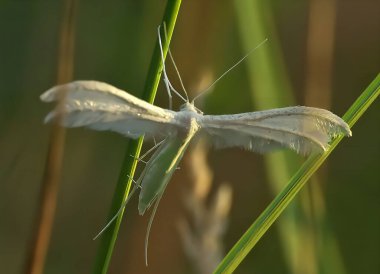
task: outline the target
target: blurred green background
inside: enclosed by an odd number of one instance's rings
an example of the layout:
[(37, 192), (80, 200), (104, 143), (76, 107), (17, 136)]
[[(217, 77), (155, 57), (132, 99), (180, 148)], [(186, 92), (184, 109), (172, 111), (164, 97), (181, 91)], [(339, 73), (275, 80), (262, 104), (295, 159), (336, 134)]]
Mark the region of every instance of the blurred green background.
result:
[[(266, 104), (275, 107), (287, 106), (280, 102), (294, 100), (292, 104), (324, 107), (341, 116), (380, 71), (380, 2), (373, 0), (318, 1), (287, 1), (199, 1), (183, 1), (171, 45), (172, 51), (188, 90), (194, 91), (189, 97), (194, 97), (202, 82), (209, 83), (267, 36), (268, 42), (250, 55), (248, 59), (219, 82), (211, 93), (198, 105), (207, 114), (224, 114), (258, 110)], [(37, 205), (51, 127), (42, 123), (43, 117), (53, 107), (39, 102), (39, 94), (56, 84), (59, 39), (64, 1), (1, 1), (0, 6), (0, 204), (0, 273), (22, 273), (31, 238), (33, 218)], [(379, 173), (380, 147), (379, 102), (375, 103), (353, 128), (353, 137), (345, 139), (323, 166), (317, 182), (324, 206), (324, 226), (335, 248), (334, 258), (323, 258), (323, 252), (315, 252), (314, 259), (320, 267), (309, 273), (339, 273), (332, 270), (338, 268), (340, 273), (380, 273), (380, 177)], [(71, 129), (67, 132), (60, 189), (53, 232), (44, 273), (91, 273), (99, 241), (91, 240), (105, 223), (126, 145), (126, 138), (110, 132), (96, 132), (84, 129)], [(97, 1), (78, 1), (75, 26), (74, 79), (102, 80), (138, 96), (142, 91), (156, 37), (156, 29), (162, 17), (166, 1)], [(149, 267), (144, 266), (144, 238), (149, 214), (138, 217), (135, 198), (128, 206), (111, 265), (110, 273), (192, 273), (192, 267), (184, 252), (178, 232), (178, 221), (186, 215), (182, 199), (190, 184), (185, 165), (174, 176), (161, 202), (151, 233), (149, 252)], [(264, 156), (237, 149), (209, 151), (208, 160), (214, 174), (215, 185), (227, 181), (233, 186), (233, 199), (224, 246), (227, 252), (274, 196), (269, 179), (278, 172), (276, 168), (266, 170)], [(276, 222), (235, 273), (295, 273), (288, 259), (289, 247), (283, 242)], [(321, 240), (321, 227), (310, 218), (314, 238), (320, 250), (328, 243)], [(168, 107), (167, 94), (161, 84), (156, 101), (157, 106)], [(308, 261), (307, 241), (301, 241), (297, 261)], [(304, 217), (300, 216), (297, 231), (286, 231), (286, 238), (301, 237)], [(282, 101), (265, 98), (269, 84), (277, 90)], [(255, 62), (265, 62), (271, 66), (266, 74)], [(315, 191), (309, 186), (301, 194)], [(175, 110), (182, 103), (174, 99)], [(172, 68), (168, 77), (176, 79)], [(267, 102), (257, 102), (260, 94)], [(302, 162), (297, 159), (294, 164), (296, 169)]]

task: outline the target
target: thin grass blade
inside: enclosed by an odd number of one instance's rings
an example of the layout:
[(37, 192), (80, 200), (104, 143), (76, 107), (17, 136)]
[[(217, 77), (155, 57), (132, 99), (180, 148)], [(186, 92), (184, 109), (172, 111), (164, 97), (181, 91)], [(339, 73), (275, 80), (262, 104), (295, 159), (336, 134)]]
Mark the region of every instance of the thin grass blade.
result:
[[(128, 196), (130, 191), (134, 174), (143, 142), (143, 138), (139, 138), (141, 139), (129, 141), (116, 187), (110, 211), (108, 221), (119, 209)], [(107, 273), (123, 215), (124, 209), (116, 220), (102, 236), (94, 266), (94, 273)], [(161, 75), (163, 66), (158, 42), (156, 44), (153, 54), (142, 97), (141, 98), (153, 104)], [(165, 10), (162, 22), (165, 22), (167, 29), (167, 36), (163, 43), (163, 48), (164, 58), (166, 57), (181, 3), (181, 0), (168, 0)], [(131, 154), (135, 157), (130, 157)]]
[[(330, 149), (324, 153), (310, 156), (292, 178), (286, 186), (276, 197), (243, 235), (226, 256), (217, 268), (214, 273), (231, 273), (235, 270), (245, 257), (256, 244), (302, 188), (311, 176), (321, 165), (335, 148), (343, 138), (343, 136), (333, 139)], [(365, 112), (380, 94), (380, 73), (371, 83), (354, 103), (346, 113), (343, 118), (351, 128)]]

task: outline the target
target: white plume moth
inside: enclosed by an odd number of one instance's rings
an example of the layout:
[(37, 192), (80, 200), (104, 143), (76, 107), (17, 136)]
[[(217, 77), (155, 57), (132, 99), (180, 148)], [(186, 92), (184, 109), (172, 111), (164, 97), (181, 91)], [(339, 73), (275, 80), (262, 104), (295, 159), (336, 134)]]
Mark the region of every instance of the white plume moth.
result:
[[(331, 138), (341, 134), (350, 136), (351, 132), (348, 125), (339, 117), (328, 111), (323, 109), (301, 106), (289, 107), (229, 115), (205, 115), (194, 106), (194, 100), (191, 102), (187, 99), (178, 112), (158, 107), (137, 98), (124, 91), (106, 83), (95, 81), (75, 81), (70, 83), (53, 87), (41, 95), (41, 101), (50, 102), (58, 100), (61, 92), (65, 92), (63, 126), (70, 127), (86, 127), (97, 130), (111, 130), (130, 138), (137, 138), (143, 135), (148, 138), (159, 138), (163, 139), (147, 163), (130, 195), (140, 188), (138, 209), (141, 216), (156, 200), (156, 204), (149, 223), (146, 241), (146, 249), (147, 241), (154, 214), (165, 189), (192, 139), (198, 135), (207, 135), (216, 148), (233, 147), (239, 147), (249, 150), (263, 153), (278, 148), (289, 148), (303, 154), (327, 150)], [(61, 109), (55, 109), (46, 116), (45, 123), (53, 120)], [(164, 66), (164, 79), (168, 92), (172, 91), (177, 92), (168, 80)], [(102, 233), (121, 211), (121, 209), (115, 216), (98, 235)], [(243, 60), (246, 56), (236, 63), (230, 70)]]

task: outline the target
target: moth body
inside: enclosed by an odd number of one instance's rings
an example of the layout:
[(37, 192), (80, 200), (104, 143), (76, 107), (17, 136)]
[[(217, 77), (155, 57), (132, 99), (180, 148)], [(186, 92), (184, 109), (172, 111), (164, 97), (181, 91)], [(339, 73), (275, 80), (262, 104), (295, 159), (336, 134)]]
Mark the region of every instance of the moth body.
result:
[(161, 197), (169, 181), (183, 156), (185, 151), (193, 137), (197, 132), (199, 128), (195, 118), (192, 116), (192, 112), (188, 113), (183, 113), (182, 111), (177, 114), (183, 116), (182, 118), (185, 125), (182, 129), (177, 132), (176, 135), (167, 137), (154, 153), (148, 162), (147, 165), (140, 176), (141, 184), (141, 189), (139, 197), (139, 203), (138, 208), (141, 216), (145, 212), (157, 198)]
[(58, 119), (64, 127), (86, 127), (97, 130), (110, 130), (134, 139), (143, 136), (149, 139), (159, 138), (164, 139), (157, 147), (155, 151), (147, 163), (130, 195), (125, 201), (117, 213), (95, 238), (99, 236), (120, 214), (132, 195), (140, 188), (138, 210), (141, 215), (155, 202), (151, 217), (148, 226), (145, 244), (145, 255), (147, 264), (147, 250), (149, 233), (158, 204), (170, 180), (192, 139), (199, 133), (209, 138), (216, 148), (238, 147), (262, 153), (281, 148), (289, 148), (301, 154), (307, 154), (326, 150), (332, 138), (338, 135), (351, 135), (350, 128), (341, 118), (326, 110), (307, 107), (287, 107), (283, 108), (229, 115), (205, 115), (194, 105), (194, 101), (210, 89), (225, 75), (245, 59), (249, 53), (241, 59), (218, 78), (202, 93), (189, 102), (187, 94), (177, 68), (169, 50), (169, 55), (177, 72), (183, 90), (186, 94), (186, 99), (174, 89), (167, 76), (165, 66), (163, 50), (160, 33), (160, 27), (157, 28), (162, 60), (164, 81), (170, 98), (169, 105), (171, 109), (171, 95), (172, 91), (185, 101), (178, 112), (155, 106), (109, 84), (96, 81), (77, 81), (53, 87), (40, 96), (41, 100), (45, 102), (60, 101), (59, 105), (45, 117), (45, 122), (50, 122), (58, 116), (63, 119)]
[[(190, 143), (194, 136), (201, 133), (210, 139), (211, 143), (217, 148), (238, 147), (262, 153), (281, 148), (289, 148), (301, 154), (319, 153), (328, 149), (329, 143), (334, 136), (341, 135), (351, 136), (350, 127), (339, 117), (327, 110), (309, 107), (297, 106), (228, 115), (205, 115), (195, 107), (193, 102), (186, 102), (177, 112), (155, 106), (135, 97), (124, 91), (105, 83), (94, 81), (76, 81), (70, 83), (54, 87), (50, 89), (41, 95), (41, 100), (47, 102), (63, 100), (62, 104), (46, 116), (45, 122), (53, 121), (58, 114), (62, 114), (62, 125), (68, 127), (86, 127), (97, 130), (110, 130), (131, 138), (137, 138), (141, 136), (164, 139), (151, 157), (131, 193), (133, 193), (140, 188), (138, 211), (141, 215), (156, 201), (148, 226), (145, 250), (147, 250), (148, 236), (155, 212), (166, 187)], [(129, 196), (124, 205), (99, 234), (103, 232), (118, 215), (129, 200)]]

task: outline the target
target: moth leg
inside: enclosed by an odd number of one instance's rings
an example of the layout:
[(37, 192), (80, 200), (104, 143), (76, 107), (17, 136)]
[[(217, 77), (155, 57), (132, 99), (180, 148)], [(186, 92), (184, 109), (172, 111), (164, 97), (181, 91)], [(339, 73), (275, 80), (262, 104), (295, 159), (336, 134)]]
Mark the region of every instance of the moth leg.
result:
[(143, 155), (138, 158), (138, 160), (142, 160), (143, 159), (152, 152), (158, 147), (165, 141), (165, 139), (157, 143), (151, 148), (144, 153)]
[(128, 155), (139, 162), (141, 162), (146, 165), (147, 163), (147, 162), (138, 157), (136, 157), (133, 155)]
[[(173, 65), (179, 80), (179, 81), (184, 93), (185, 93), (187, 103), (189, 100), (188, 95), (181, 76), (177, 66), (172, 55), (171, 50), (169, 45), (168, 49), (168, 53), (171, 61)], [(167, 35), (166, 24), (167, 23), (163, 22), (164, 29), (165, 39), (167, 39)]]
[(131, 176), (127, 175), (127, 176), (135, 185), (137, 187), (141, 189), (141, 183), (133, 179)]
[(112, 223), (122, 212), (125, 207), (130, 200), (131, 198), (134, 194), (139, 186), (139, 185), (137, 182), (136, 184), (130, 193), (127, 198), (122, 204), (118, 211), (117, 212), (111, 219), (104, 227), (93, 239), (94, 240), (96, 240), (100, 235), (104, 233), (104, 232)]
[(153, 135), (153, 140), (155, 146), (157, 143), (155, 137)]
[[(137, 189), (141, 189), (141, 181), (140, 179), (136, 181), (128, 175), (128, 178), (131, 179), (134, 184), (135, 184), (127, 199), (124, 201), (118, 211), (106, 225), (93, 239), (94, 240), (98, 238), (112, 223), (120, 214), (136, 191)], [(146, 163), (146, 162), (142, 160), (144, 158), (150, 153), (153, 151), (165, 141), (165, 139), (156, 144), (141, 156), (142, 157), (137, 158), (137, 160)], [(135, 156), (130, 155), (133, 157)]]
[[(106, 225), (93, 239), (97, 239), (112, 223), (120, 214), (136, 191), (137, 189), (141, 189), (141, 182), (142, 180), (140, 178), (136, 181), (128, 176), (129, 180), (130, 178), (134, 184), (135, 184), (127, 199), (124, 201), (118, 211)], [(156, 144), (141, 156), (142, 157), (137, 158), (138, 161), (142, 161), (145, 162), (142, 159), (146, 157), (148, 155), (158, 147), (166, 140), (164, 139)]]
[(164, 142), (165, 139), (157, 143), (155, 143), (155, 145), (147, 151), (141, 156), (137, 158), (135, 156), (131, 155), (129, 156), (135, 159), (140, 162), (144, 162), (142, 163), (147, 164), (147, 162), (143, 160), (143, 159), (153, 151)]
[(180, 94), (173, 86), (170, 81), (167, 75), (164, 56), (162, 43), (160, 29), (161, 26), (159, 25), (157, 30), (158, 34), (158, 38), (161, 56), (162, 63), (163, 79), (168, 94), (169, 100), (169, 109), (172, 109), (172, 98), (171, 91), (172, 91), (177, 95), (185, 102), (187, 102), (187, 100), (182, 96)]
[(165, 188), (162, 192), (157, 195), (156, 199), (155, 204), (148, 222), (147, 230), (145, 240), (145, 261), (147, 267), (148, 265), (148, 249), (149, 237), (153, 221), (158, 207), (160, 201), (163, 195)]

